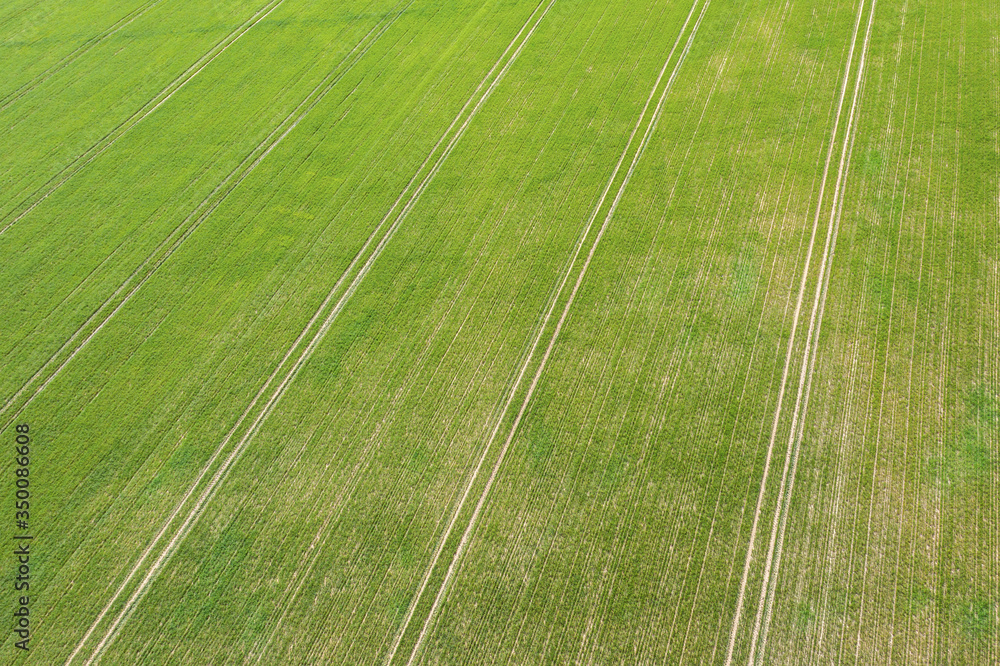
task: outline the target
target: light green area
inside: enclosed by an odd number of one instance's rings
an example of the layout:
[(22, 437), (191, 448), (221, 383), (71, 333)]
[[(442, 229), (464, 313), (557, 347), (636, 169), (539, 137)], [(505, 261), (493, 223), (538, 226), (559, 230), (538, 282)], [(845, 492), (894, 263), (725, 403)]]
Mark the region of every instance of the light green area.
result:
[[(103, 663), (381, 663), (399, 638), (395, 662), (475, 663), (722, 663), (725, 659), (783, 376), (788, 375), (735, 642), (735, 664), (749, 657), (805, 354), (817, 352), (777, 569), (764, 658), (767, 663), (996, 662), (999, 594), (996, 490), (1000, 425), (998, 236), (1000, 154), (995, 5), (878, 2), (855, 123), (847, 126), (857, 75), (847, 77), (846, 104), (832, 133), (859, 3), (739, 3), (723, 0), (695, 3), (556, 0), (438, 170), (429, 167), (510, 55), (547, 5), (508, 0), (283, 2), (189, 81), (184, 73), (267, 3), (12, 3), (0, 10), (1, 95), (21, 95), (0, 113), (0, 228), (35, 206), (0, 236), (0, 400), (31, 426), (32, 643), (24, 654), (5, 633), (0, 650), (4, 663), (62, 663), (121, 586), (125, 587), (73, 663), (87, 660), (187, 516), (197, 517), (103, 651)], [(331, 292), (340, 298), (396, 200), (430, 172), (433, 178), (206, 504), (194, 505), (289, 370), (284, 358)], [(806, 342), (844, 142), (851, 148), (817, 348)], [(667, 81), (665, 105), (603, 237), (595, 239)], [(181, 80), (187, 83), (118, 138), (114, 130)], [(798, 325), (793, 314), (818, 206), (820, 215)], [(573, 303), (543, 368), (543, 357), (571, 292)], [(868, 15), (864, 11), (850, 71), (857, 72)], [(129, 583), (125, 579), (164, 526), (167, 530)], [(110, 26), (142, 9), (127, 27), (101, 39)], [(13, 485), (5, 482), (0, 505), (13, 507)], [(0, 537), (16, 534), (10, 511)]]

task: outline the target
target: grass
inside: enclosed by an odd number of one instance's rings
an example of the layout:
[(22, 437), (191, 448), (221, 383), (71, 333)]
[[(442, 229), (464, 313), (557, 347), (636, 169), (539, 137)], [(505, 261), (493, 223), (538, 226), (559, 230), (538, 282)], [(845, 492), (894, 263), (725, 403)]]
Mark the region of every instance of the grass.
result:
[[(557, 320), (595, 239), (592, 231), (576, 264), (570, 259), (679, 34), (691, 35), (690, 3), (556, 1), (208, 502), (195, 512), (195, 501), (264, 408), (257, 395), (320, 307), (398, 197), (425, 161), (525, 22), (548, 3), (354, 0), (338, 5), (287, 0), (0, 236), (1, 397), (33, 427), (33, 649), (22, 654), (8, 633), (0, 649), (12, 663), (33, 663), (86, 662), (158, 556), (170, 555), (102, 653), (104, 663), (381, 663), (440, 663), (723, 663), (746, 564), (745, 598), (733, 638), (735, 664), (755, 650), (764, 662), (996, 661), (996, 472), (998, 432), (996, 206), (1000, 159), (992, 142), (999, 115), (989, 39), (996, 14), (970, 3), (877, 4), (831, 269), (792, 491), (784, 511), (779, 496), (821, 259), (855, 79), (847, 78), (847, 108), (832, 131), (858, 3), (783, 5), (712, 0), (664, 102), (661, 117), (592, 259), (517, 429), (513, 423), (555, 328), (542, 322), (551, 304)], [(0, 45), (15, 61), (0, 96), (40, 80), (0, 114), (0, 215), (14, 220), (46, 185), (265, 4), (195, 7), (163, 1), (57, 70), (56, 64), (143, 3), (12, 3), (0, 13)], [(279, 143), (272, 133), (324, 78), (336, 73), (336, 83)], [(94, 335), (35, 398), (28, 398), (52, 373), (30, 379), (47, 360), (66, 361), (79, 345), (59, 349), (77, 331)], [(777, 427), (752, 559), (746, 560), (773, 422)], [(784, 528), (769, 586), (765, 567), (773, 520)], [(187, 515), (199, 515), (173, 552), (165, 545)], [(127, 300), (114, 292), (138, 270), (146, 280)], [(165, 523), (168, 529), (131, 581), (125, 579)], [(822, 214), (810, 268), (804, 269), (816, 206)], [(173, 250), (161, 245), (183, 223), (194, 231)], [(88, 640), (83, 637), (121, 584), (124, 590)], [(798, 323), (792, 317), (801, 280), (808, 286)], [(831, 140), (833, 158), (822, 201), (819, 192)], [(87, 318), (122, 304), (104, 326)], [(775, 419), (784, 371), (789, 385)]]

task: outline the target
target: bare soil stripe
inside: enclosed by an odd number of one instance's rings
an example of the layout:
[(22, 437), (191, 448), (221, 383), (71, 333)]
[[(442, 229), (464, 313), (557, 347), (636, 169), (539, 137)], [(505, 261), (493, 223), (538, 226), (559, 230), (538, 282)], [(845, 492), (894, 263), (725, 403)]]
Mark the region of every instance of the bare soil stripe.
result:
[(17, 89), (0, 99), (0, 112), (4, 111), (20, 98), (31, 92), (50, 78), (129, 25), (164, 0), (151, 0), (122, 18), (104, 31), (86, 41), (59, 61)]
[(110, 148), (123, 136), (140, 122), (153, 113), (251, 29), (282, 4), (285, 0), (271, 0), (249, 19), (236, 28), (132, 115), (118, 125), (86, 151), (74, 159), (45, 183), (24, 199), (14, 210), (0, 219), (0, 235), (4, 234), (14, 225), (25, 217), (69, 180)]

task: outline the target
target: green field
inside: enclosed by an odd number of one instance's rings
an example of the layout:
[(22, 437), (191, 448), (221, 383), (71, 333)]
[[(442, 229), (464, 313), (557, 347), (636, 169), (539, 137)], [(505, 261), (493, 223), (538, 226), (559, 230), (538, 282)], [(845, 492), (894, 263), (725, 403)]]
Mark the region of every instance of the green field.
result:
[(7, 2), (0, 11), (0, 435), (7, 454), (0, 465), (2, 664), (1000, 664), (1000, 2), (925, 0), (778, 3), (722, 0), (458, 0)]

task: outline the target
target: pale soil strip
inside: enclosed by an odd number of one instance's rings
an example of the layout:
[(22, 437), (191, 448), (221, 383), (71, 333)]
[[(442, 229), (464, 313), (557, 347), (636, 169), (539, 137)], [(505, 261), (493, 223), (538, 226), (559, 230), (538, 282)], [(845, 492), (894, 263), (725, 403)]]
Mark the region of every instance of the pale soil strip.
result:
[(0, 112), (5, 110), (20, 98), (29, 93), (53, 76), (126, 27), (164, 0), (150, 0), (150, 1), (136, 9), (102, 32), (86, 41), (62, 59), (19, 88), (0, 99)]
[[(642, 155), (652, 133), (655, 129), (664, 101), (690, 48), (708, 5), (707, 1), (666, 84), (623, 181), (595, 238), (530, 386), (471, 517), (409, 658), (408, 665), (413, 663), (427, 635), (470, 537), (506, 454), (528, 405), (598, 245), (610, 222), (638, 161)], [(615, 179), (637, 133), (686, 27), (696, 6), (696, 1), (659, 75), (644, 108), (624, 150), (590, 218), (574, 254), (573, 265)], [(455, 513), (456, 518), (503, 422), (502, 417), (497, 423)], [(506, 403), (502, 414), (506, 414), (541, 340), (540, 334), (535, 340)], [(563, 276), (539, 333), (544, 331), (562, 291), (570, 276), (571, 270)], [(441, 542), (442, 547), (454, 522), (454, 518)], [(428, 572), (436, 566), (436, 557), (430, 564)], [(400, 632), (400, 638), (406, 628), (405, 624)]]
[[(34, 382), (41, 381), (40, 385), (15, 409), (4, 425), (5, 430), (67, 366), (196, 230), (211, 214), (310, 112), (366, 53), (393, 22), (379, 27), (377, 23), (352, 49), (341, 61), (271, 133), (232, 171), (199, 204), (153, 251), (132, 273), (74, 332), (70, 337), (0, 409), (0, 416), (12, 409)], [(92, 331), (87, 333), (88, 328), (107, 308), (112, 308)], [(60, 363), (58, 358), (72, 347), (69, 356)], [(117, 300), (124, 291), (125, 296)]]
[[(441, 167), (482, 105), (488, 98), (519, 54), (548, 9), (542, 14), (478, 101), (419, 186), (414, 192), (347, 289), (269, 399), (246, 433), (218, 470), (183, 523), (124, 607), (90, 657), (88, 664), (101, 655), (108, 642), (116, 636), (118, 628), (129, 617), (151, 582), (159, 572), (201, 515), (203, 507), (214, 495), (214, 491), (255, 434), (305, 362), (313, 352), (397, 229)], [(407, 193), (405, 189), (317, 311), (279, 365), (209, 460), (185, 497), (189, 497), (239, 428), (289, 358), (332, 299)], [(179, 511), (184, 502), (183, 500), (164, 527), (105, 609), (78, 646), (73, 658), (131, 579)], [(422, 166), (432, 159), (434, 151), (444, 140), (490, 77), (516, 42), (517, 36), (480, 84)], [(410, 185), (420, 176), (419, 170)]]
[[(746, 587), (749, 575), (766, 487), (786, 389), (798, 324), (821, 214), (826, 184), (834, 150), (851, 70), (858, 32), (866, 0), (860, 0), (849, 53), (841, 85), (837, 109), (820, 186), (817, 207), (799, 289), (786, 356), (765, 463), (739, 590), (733, 622), (728, 643), (725, 665), (730, 666), (733, 659), (736, 639), (742, 614)], [(753, 638), (749, 662), (753, 662), (757, 630)], [(766, 586), (770, 562), (765, 568), (765, 581), (762, 588)]]
[(126, 120), (122, 122), (82, 154), (74, 159), (22, 201), (15, 210), (10, 212), (0, 220), (0, 224), (8, 220), (0, 230), (0, 236), (30, 213), (76, 174), (113, 146), (117, 141), (140, 122), (153, 113), (245, 34), (280, 6), (285, 0), (271, 0), (249, 19), (243, 23), (221, 40), (193, 64)]
[(858, 99), (864, 86), (865, 61), (870, 40), (876, 4), (873, 0), (870, 10), (868, 25), (859, 60), (859, 64), (838, 172), (824, 253), (821, 263), (803, 358), (796, 404), (792, 419), (783, 479), (779, 492), (767, 559), (765, 563), (765, 575), (753, 634), (749, 661), (753, 663), (757, 636), (760, 629), (761, 613), (766, 617), (760, 639), (760, 656), (764, 660), (768, 629), (770, 625), (787, 520), (805, 424), (805, 417), (815, 369), (815, 349), (818, 345), (842, 211), (848, 170), (855, 137)]
[[(252, 154), (217, 187), (213, 194), (218, 193), (229, 180), (239, 174), (226, 194), (238, 185), (301, 121), (321, 100), (344, 74), (346, 69), (331, 81), (332, 72), (310, 94), (258, 147)], [(68, 661), (71, 661), (118, 597), (160, 539), (216, 459), (224, 446), (230, 439), (289, 358), (294, 350), (302, 341), (306, 333), (316, 321), (321, 312), (317, 311), (270, 377), (227, 436), (223, 444), (205, 466), (194, 483), (156, 537), (140, 558), (129, 575), (71, 656)], [(64, 368), (69, 362), (103, 327), (125, 304), (138, 290), (152, 274), (193, 230), (204, 219), (222, 202), (221, 198), (199, 217), (194, 227), (187, 229), (182, 237), (176, 241), (168, 253), (157, 262), (150, 273), (146, 274), (140, 281), (106, 318), (74, 351), (71, 355), (56, 371), (31, 397), (31, 400), (54, 379), (56, 374)], [(402, 10), (395, 13), (392, 19), (382, 27), (373, 40), (369, 41), (350, 64), (348, 68), (352, 67), (401, 14)], [(378, 24), (352, 50), (352, 55), (378, 28)], [(290, 120), (291, 124), (274, 140), (274, 135)], [(252, 158), (253, 160), (245, 170), (240, 171)], [(212, 195), (202, 201), (202, 205), (209, 201)], [(198, 209), (187, 218), (192, 220)], [(119, 288), (119, 292), (126, 286), (127, 282)], [(26, 407), (27, 403), (20, 408), (19, 413)], [(343, 283), (345, 275), (337, 284)], [(330, 301), (329, 295), (324, 305)], [(340, 69), (339, 65), (334, 73)]]

